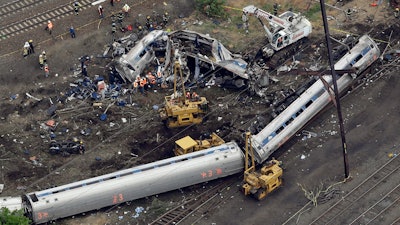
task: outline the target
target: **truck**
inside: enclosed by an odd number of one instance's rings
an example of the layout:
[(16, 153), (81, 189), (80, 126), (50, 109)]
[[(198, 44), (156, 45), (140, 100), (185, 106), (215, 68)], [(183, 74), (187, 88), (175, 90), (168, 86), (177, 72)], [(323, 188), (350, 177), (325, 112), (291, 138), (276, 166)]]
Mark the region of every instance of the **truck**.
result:
[[(276, 16), (253, 5), (249, 5), (242, 9), (244, 21), (248, 21), (248, 16), (256, 16), (260, 22), (265, 31), (268, 40), (268, 44), (262, 47), (261, 50), (262, 53), (265, 58), (271, 58), (275, 53), (288, 46), (298, 42), (304, 38), (309, 36), (312, 31), (312, 26), (309, 20), (299, 13), (295, 13), (291, 11), (287, 11), (283, 13), (278, 16)], [(268, 22), (269, 26), (268, 27), (264, 21)]]
[(174, 152), (176, 156), (185, 154), (205, 149), (220, 145), (225, 143), (225, 141), (219, 136), (214, 132), (213, 133), (209, 135), (209, 138), (200, 140), (195, 140), (191, 137), (190, 136), (186, 136), (176, 141), (175, 140), (175, 145)]

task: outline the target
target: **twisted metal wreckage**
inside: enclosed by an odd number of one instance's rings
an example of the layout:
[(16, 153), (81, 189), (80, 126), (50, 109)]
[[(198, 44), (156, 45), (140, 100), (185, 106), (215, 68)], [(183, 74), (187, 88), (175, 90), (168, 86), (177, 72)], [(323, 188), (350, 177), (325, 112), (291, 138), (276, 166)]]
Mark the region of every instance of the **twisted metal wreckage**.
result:
[(157, 75), (158, 82), (163, 83), (168, 83), (173, 81), (173, 65), (175, 60), (179, 60), (185, 75), (184, 82), (188, 82), (190, 86), (197, 85), (203, 86), (216, 85), (223, 87), (236, 88), (240, 89), (249, 88), (260, 96), (265, 96), (263, 90), (269, 83), (268, 73), (265, 66), (255, 63), (251, 65), (245, 61), (241, 55), (232, 53), (227, 49), (218, 41), (208, 35), (201, 34), (193, 31), (183, 30), (168, 32), (161, 30), (154, 30), (145, 35), (141, 40), (137, 41), (137, 37), (135, 34), (122, 38), (113, 44), (113, 56), (121, 56), (113, 61), (110, 65), (115, 67), (122, 79), (126, 82), (134, 82), (137, 77), (146, 72), (151, 72)]

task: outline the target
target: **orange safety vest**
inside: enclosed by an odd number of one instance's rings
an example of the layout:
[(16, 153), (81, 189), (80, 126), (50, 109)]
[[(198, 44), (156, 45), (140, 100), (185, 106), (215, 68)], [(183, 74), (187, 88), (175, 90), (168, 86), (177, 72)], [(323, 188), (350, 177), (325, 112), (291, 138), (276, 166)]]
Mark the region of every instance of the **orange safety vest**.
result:
[(144, 87), (146, 83), (146, 79), (144, 78), (143, 77), (140, 81), (140, 86), (143, 87)]
[(53, 26), (52, 22), (49, 22), (47, 26), (49, 27), (47, 28), (51, 30), (53, 27)]
[(45, 72), (49, 72), (49, 70), (48, 66), (45, 66), (44, 69)]
[(138, 86), (138, 82), (135, 81), (133, 84), (134, 88), (137, 88)]

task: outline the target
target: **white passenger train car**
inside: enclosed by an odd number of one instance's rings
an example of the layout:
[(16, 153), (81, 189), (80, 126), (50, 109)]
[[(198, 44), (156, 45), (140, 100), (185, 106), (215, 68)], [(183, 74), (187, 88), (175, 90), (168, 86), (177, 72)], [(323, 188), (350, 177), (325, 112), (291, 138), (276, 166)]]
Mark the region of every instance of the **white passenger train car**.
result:
[[(331, 98), (320, 78), (318, 80), (271, 122), (260, 132), (256, 135), (252, 135), (252, 144), (255, 151), (255, 155), (257, 163), (263, 163), (276, 150), (304, 126), (319, 112), (331, 102)], [(335, 70), (345, 70), (355, 68), (357, 74), (344, 74), (339, 77), (337, 81), (339, 92), (341, 92), (350, 86), (355, 77), (372, 64), (380, 56), (380, 51), (376, 43), (369, 36), (365, 35), (360, 38), (353, 48), (340, 59), (334, 66)], [(323, 79), (330, 85), (333, 91), (332, 75), (324, 75)]]
[(38, 224), (73, 215), (145, 197), (216, 179), (237, 173), (242, 172), (244, 167), (244, 158), (243, 153), (235, 142), (230, 142), (219, 146), (208, 149), (147, 164), (84, 180), (45, 190), (29, 193), (23, 196), (25, 201), (27, 214), (34, 222)]

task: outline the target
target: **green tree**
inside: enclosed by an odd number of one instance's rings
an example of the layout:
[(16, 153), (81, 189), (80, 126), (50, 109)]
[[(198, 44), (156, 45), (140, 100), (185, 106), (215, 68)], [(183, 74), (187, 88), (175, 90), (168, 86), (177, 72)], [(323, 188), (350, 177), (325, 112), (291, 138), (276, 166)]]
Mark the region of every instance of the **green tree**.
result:
[(11, 212), (10, 210), (6, 208), (2, 208), (1, 210), (0, 208), (0, 225), (29, 225), (31, 222), (31, 220), (25, 216), (23, 210), (15, 210)]
[(201, 12), (206, 14), (207, 16), (212, 17), (225, 17), (226, 15), (226, 13), (223, 6), (226, 2), (226, 0), (196, 0), (196, 8)]

